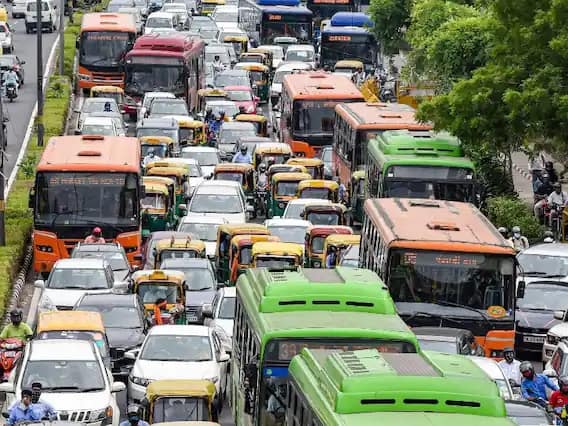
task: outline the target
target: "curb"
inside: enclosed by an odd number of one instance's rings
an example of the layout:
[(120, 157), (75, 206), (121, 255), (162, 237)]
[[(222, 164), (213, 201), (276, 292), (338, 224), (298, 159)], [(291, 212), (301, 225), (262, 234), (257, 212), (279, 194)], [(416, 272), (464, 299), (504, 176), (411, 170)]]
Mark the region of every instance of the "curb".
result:
[(512, 165), (513, 167), (517, 172), (528, 180), (532, 180), (532, 176), (530, 172), (518, 166), (517, 164), (513, 163)]

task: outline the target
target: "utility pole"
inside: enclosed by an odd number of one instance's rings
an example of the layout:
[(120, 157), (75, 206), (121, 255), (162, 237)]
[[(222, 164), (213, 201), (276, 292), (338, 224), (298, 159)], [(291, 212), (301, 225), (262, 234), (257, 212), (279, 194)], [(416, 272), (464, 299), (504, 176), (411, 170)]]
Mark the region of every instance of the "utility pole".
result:
[(6, 246), (5, 233), (5, 185), (4, 164), (6, 141), (6, 134), (4, 130), (5, 123), (4, 122), (3, 105), (3, 101), (1, 91), (0, 92), (0, 123), (2, 123), (2, 127), (0, 130), (0, 197), (0, 246)]
[(41, 19), (42, 4), (42, 0), (36, 0), (36, 16), (37, 44), (37, 146), (43, 146), (44, 133), (43, 116), (43, 74), (42, 29), (42, 17)]
[(63, 75), (64, 71), (64, 19), (66, 0), (61, 0), (59, 15), (59, 71), (59, 75)]

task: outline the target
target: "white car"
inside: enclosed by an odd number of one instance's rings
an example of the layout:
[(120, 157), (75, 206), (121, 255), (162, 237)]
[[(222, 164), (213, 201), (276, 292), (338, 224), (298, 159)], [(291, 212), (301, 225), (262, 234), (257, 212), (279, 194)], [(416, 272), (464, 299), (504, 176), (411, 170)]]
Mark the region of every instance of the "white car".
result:
[(21, 18), (25, 16), (27, 0), (14, 0), (12, 4), (11, 15), (12, 13), (12, 18)]
[(140, 349), (128, 351), (124, 356), (128, 359), (136, 359), (128, 379), (128, 402), (138, 404), (144, 399), (147, 385), (154, 380), (170, 379), (209, 380), (215, 383), (221, 406), (226, 393), (228, 380), (227, 371), (229, 356), (226, 352), (222, 340), (227, 338), (221, 335), (221, 330), (199, 325), (161, 325), (150, 329)]
[(202, 170), (205, 177), (212, 176), (215, 166), (221, 162), (219, 151), (217, 148), (212, 147), (192, 146), (182, 148), (181, 153), (181, 158), (188, 158), (197, 160)]
[(219, 289), (211, 305), (203, 305), (203, 314), (206, 318), (204, 324), (213, 327), (221, 327), (225, 332), (228, 337), (232, 339), (234, 323), (236, 299), (236, 287), (225, 287)]
[(496, 361), (490, 358), (472, 356), (468, 356), (474, 363), (486, 373), (489, 378), (497, 384), (502, 398), (506, 400), (512, 400), (517, 399), (514, 394), (509, 381), (505, 376), (503, 371)]
[(302, 214), (306, 206), (310, 205), (314, 205), (331, 204), (331, 201), (328, 200), (307, 198), (294, 199), (289, 201), (284, 211), (282, 218), (289, 219), (302, 219)]
[(145, 118), (146, 112), (154, 98), (164, 98), (175, 99), (175, 94), (168, 92), (146, 92), (140, 105), (140, 109), (138, 113), (138, 124)]
[(87, 292), (91, 294), (102, 293), (106, 293), (119, 286), (125, 287), (127, 283), (115, 283), (112, 269), (109, 263), (105, 260), (101, 258), (69, 258), (67, 259), (61, 259), (56, 262), (46, 281), (42, 280), (36, 280), (34, 284), (36, 288), (42, 289), (41, 299), (39, 305), (40, 310), (47, 310), (55, 308), (59, 310), (71, 310), (82, 296)]
[(162, 30), (171, 31), (176, 31), (178, 24), (178, 20), (177, 15), (171, 13), (165, 12), (153, 12), (147, 18), (144, 30), (144, 34), (149, 34), (155, 31), (164, 31)]
[(301, 62), (308, 63), (312, 68), (316, 68), (315, 59), (315, 50), (313, 45), (303, 44), (289, 46), (284, 57), (284, 62)]
[(8, 23), (4, 22), (0, 22), (0, 43), (4, 54), (5, 53), (10, 53), (14, 51), (13, 40), (13, 34), (11, 29)]
[(311, 65), (307, 63), (303, 62), (295, 62), (293, 63), (281, 63), (275, 72), (270, 89), (270, 95), (271, 103), (273, 107), (277, 104), (280, 98), (282, 91), (282, 85), (284, 77), (295, 72), (302, 71), (307, 71), (312, 69)]
[(197, 160), (186, 158), (181, 158), (177, 157), (171, 160), (172, 162), (181, 164), (180, 166), (189, 170), (189, 189), (188, 198), (191, 197), (196, 188), (205, 180), (205, 176)]
[(177, 15), (178, 21), (179, 26), (185, 29), (189, 29), (189, 12), (185, 3), (167, 3), (162, 6), (161, 11), (171, 13)]
[(124, 130), (118, 127), (113, 119), (109, 117), (89, 116), (84, 119), (81, 129), (78, 132), (83, 135), (91, 135), (114, 136), (125, 136)]
[[(47, 28), (48, 32), (54, 32), (57, 28), (58, 16), (52, 3), (50, 0), (41, 0), (40, 20), (42, 29)], [(26, 34), (36, 30), (37, 24), (36, 0), (26, 0), (26, 8), (24, 16), (25, 20)]]
[(543, 346), (542, 353), (542, 360), (544, 365), (551, 360), (552, 356), (560, 341), (568, 338), (568, 324), (566, 315), (566, 311), (553, 311), (553, 317), (558, 320), (563, 321), (560, 323), (555, 325), (548, 330)]
[(105, 366), (95, 343), (87, 340), (47, 339), (45, 340), (33, 340), (27, 344), (19, 365), (14, 371), (8, 382), (0, 384), (0, 391), (6, 392), (5, 408), (10, 407), (14, 401), (19, 401), (22, 389), (31, 387), (31, 384), (37, 382), (42, 384), (42, 400), (52, 405), (58, 414), (58, 420), (72, 421), (95, 426), (111, 425), (115, 426), (119, 425), (120, 413), (115, 394), (124, 390), (126, 386), (120, 382), (114, 382), (112, 376)]
[(244, 224), (247, 218), (247, 213), (253, 212), (254, 208), (246, 204), (246, 199), (240, 183), (231, 181), (220, 181), (207, 181), (202, 183), (195, 189), (187, 210), (187, 217), (205, 217), (203, 216), (215, 217), (226, 220), (227, 223)]
[(269, 230), (271, 235), (279, 237), (282, 242), (295, 243), (304, 245), (306, 233), (312, 225), (310, 221), (299, 219), (274, 218), (265, 220), (264, 224)]
[(196, 236), (200, 240), (204, 242), (206, 246), (206, 253), (208, 257), (216, 256), (217, 230), (220, 225), (227, 223), (224, 219), (217, 217), (200, 216), (196, 217), (194, 216), (190, 217), (184, 216), (180, 220), (177, 231), (190, 233)]
[(141, 11), (138, 7), (121, 7), (118, 9), (118, 13), (123, 13), (130, 14), (134, 17), (137, 33), (137, 34), (141, 34), (143, 32), (143, 28), (144, 24), (143, 21), (143, 17)]
[(272, 61), (272, 67), (273, 69), (277, 69), (280, 65), (283, 60), (284, 56), (284, 51), (282, 47), (283, 46), (271, 45), (260, 45), (259, 48), (269, 50), (271, 51), (273, 56)]

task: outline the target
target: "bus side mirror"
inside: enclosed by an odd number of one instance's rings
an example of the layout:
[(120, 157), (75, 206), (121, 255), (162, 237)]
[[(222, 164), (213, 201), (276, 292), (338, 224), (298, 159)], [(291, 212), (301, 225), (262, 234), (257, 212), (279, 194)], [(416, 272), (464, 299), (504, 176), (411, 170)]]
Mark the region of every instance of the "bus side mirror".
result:
[(79, 49), (80, 47), (80, 42), (78, 37), (77, 37), (75, 45), (76, 45), (76, 49)]
[(516, 297), (519, 299), (524, 298), (525, 293), (526, 283), (523, 281), (519, 281), (517, 285)]
[(146, 194), (145, 191), (145, 187), (144, 185), (140, 185), (140, 198), (145, 198)]
[(31, 191), (29, 195), (28, 204), (28, 208), (33, 209), (35, 208), (35, 192), (33, 191)]

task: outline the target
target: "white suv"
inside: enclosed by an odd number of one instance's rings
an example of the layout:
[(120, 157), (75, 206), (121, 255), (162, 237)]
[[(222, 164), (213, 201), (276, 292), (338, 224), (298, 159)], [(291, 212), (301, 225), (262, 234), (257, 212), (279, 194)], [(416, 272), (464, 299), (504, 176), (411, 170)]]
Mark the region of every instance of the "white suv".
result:
[(21, 363), (11, 374), (9, 381), (0, 384), (0, 392), (6, 392), (5, 411), (15, 400), (19, 400), (23, 388), (30, 388), (32, 383), (42, 383), (42, 399), (51, 404), (58, 414), (58, 420), (78, 422), (95, 426), (111, 425), (115, 426), (119, 424), (120, 413), (117, 405), (115, 393), (125, 390), (125, 385), (120, 382), (113, 382), (112, 376), (105, 367), (99, 351), (93, 342), (82, 340), (45, 339), (47, 340), (32, 340), (25, 348)]
[[(50, 0), (41, 0), (41, 28), (47, 28), (48, 32), (54, 32), (57, 28), (57, 14), (55, 10), (55, 7)], [(26, 33), (30, 33), (36, 29), (37, 25), (36, 0), (29, 0), (26, 2), (25, 19)]]

